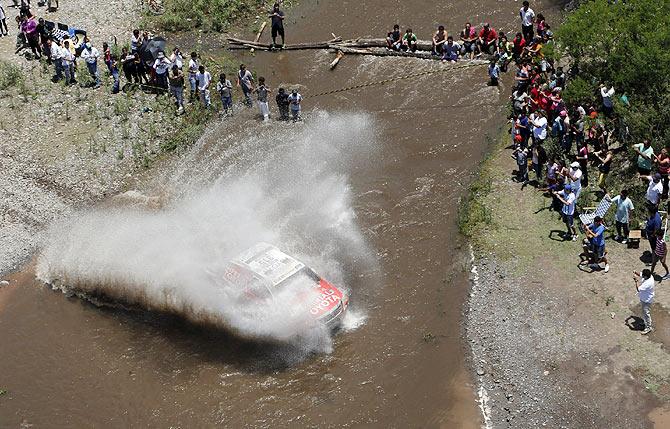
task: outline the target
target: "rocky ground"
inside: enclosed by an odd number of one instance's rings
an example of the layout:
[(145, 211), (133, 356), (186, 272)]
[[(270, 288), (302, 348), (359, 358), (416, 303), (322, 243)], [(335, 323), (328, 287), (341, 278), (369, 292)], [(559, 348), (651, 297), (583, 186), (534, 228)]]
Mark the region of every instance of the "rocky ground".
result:
[[(96, 90), (77, 85), (68, 87), (50, 81), (54, 69), (45, 62), (33, 59), (24, 53), (14, 54), (16, 29), (10, 26), (10, 37), (0, 37), (0, 61), (18, 67), (24, 77), (23, 82), (0, 91), (0, 167), (2, 171), (0, 178), (0, 234), (2, 241), (0, 248), (0, 275), (15, 269), (33, 253), (38, 239), (38, 232), (52, 219), (66, 214), (75, 207), (90, 204), (107, 195), (133, 186), (134, 178), (161, 153), (161, 143), (175, 135), (177, 127), (187, 127), (175, 118), (173, 108), (169, 99), (139, 92), (111, 95), (111, 78), (105, 74), (103, 63), (99, 65), (103, 79), (103, 86)], [(37, 16), (87, 30), (99, 50), (103, 41), (118, 39), (119, 44), (126, 43), (141, 14), (141, 5), (135, 0), (114, 0), (93, 3), (81, 0), (62, 1), (59, 12), (47, 14), (43, 6), (33, 9)], [(4, 4), (11, 23), (19, 11)], [(78, 80), (85, 81), (87, 76), (82, 71)]]
[(466, 330), (472, 352), (472, 364), (478, 380), (487, 427), (496, 428), (512, 427), (519, 428), (552, 427), (561, 428), (668, 427), (667, 407), (670, 396), (670, 362), (667, 348), (670, 343), (670, 294), (664, 292), (669, 281), (657, 283), (657, 298), (653, 310), (656, 332), (643, 337), (634, 322), (625, 323), (627, 318), (641, 314), (632, 279), (632, 271), (645, 268), (640, 258), (647, 246), (644, 241), (638, 250), (608, 240), (610, 273), (594, 272), (579, 265), (580, 242), (564, 241), (558, 234), (564, 227), (558, 215), (546, 209), (550, 202), (531, 186), (525, 188), (510, 179), (514, 164), (506, 149), (498, 149), (485, 166), (482, 180), (491, 182), (491, 192), (483, 202), (493, 215), (490, 225), (483, 225), (473, 239), (473, 287), (466, 311)]

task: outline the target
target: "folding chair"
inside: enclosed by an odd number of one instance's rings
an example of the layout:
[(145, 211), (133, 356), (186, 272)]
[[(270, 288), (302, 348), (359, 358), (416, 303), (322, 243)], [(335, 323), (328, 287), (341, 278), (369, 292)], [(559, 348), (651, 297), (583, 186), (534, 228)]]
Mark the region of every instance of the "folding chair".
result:
[(605, 216), (612, 204), (612, 200), (608, 194), (606, 194), (601, 201), (597, 207), (587, 207), (583, 208), (583, 213), (578, 216), (581, 222), (580, 228), (582, 231), (584, 227), (593, 223), (596, 216), (599, 216), (604, 219)]

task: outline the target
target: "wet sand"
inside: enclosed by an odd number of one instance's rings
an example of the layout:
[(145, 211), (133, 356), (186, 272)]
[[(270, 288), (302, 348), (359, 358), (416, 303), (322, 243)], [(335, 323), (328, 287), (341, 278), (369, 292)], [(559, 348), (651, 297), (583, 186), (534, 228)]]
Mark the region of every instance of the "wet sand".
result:
[[(261, 427), (292, 426), (479, 427), (480, 420), (466, 365), (467, 348), (461, 338), (461, 307), (468, 290), (466, 257), (456, 226), (457, 204), (485, 151), (488, 136), (499, 130), (509, 87), (487, 88), (485, 68), (439, 73), (314, 99), (309, 94), (416, 71), (449, 67), (440, 63), (418, 60), (345, 57), (333, 73), (327, 68), (333, 54), (310, 51), (240, 57), (274, 88), (280, 82), (303, 84), (304, 110), (368, 112), (376, 123), (378, 149), (373, 157), (349, 173), (358, 225), (380, 265), (373, 272), (357, 266), (348, 276), (353, 301), (368, 315), (363, 326), (336, 336), (333, 354), (313, 356), (287, 364), (285, 348), (242, 341), (222, 332), (188, 324), (178, 317), (105, 309), (54, 292), (31, 280), (30, 268), (11, 285), (0, 290), (0, 301), (5, 301), (0, 317), (0, 371), (3, 375), (1, 388), (9, 392), (0, 399), (0, 421), (12, 427), (23, 421), (40, 426), (192, 426)], [(403, 26), (411, 24), (422, 39), (440, 22), (453, 32), (467, 19), (476, 23), (490, 19), (497, 27), (516, 28), (518, 3), (482, 1), (440, 6), (424, 1), (398, 5), (393, 11), (382, 10), (387, 4), (377, 1), (306, 4), (290, 12), (286, 25), (288, 42), (327, 40), (332, 32), (345, 37), (382, 35), (396, 21)], [(402, 16), (413, 16), (409, 24)]]

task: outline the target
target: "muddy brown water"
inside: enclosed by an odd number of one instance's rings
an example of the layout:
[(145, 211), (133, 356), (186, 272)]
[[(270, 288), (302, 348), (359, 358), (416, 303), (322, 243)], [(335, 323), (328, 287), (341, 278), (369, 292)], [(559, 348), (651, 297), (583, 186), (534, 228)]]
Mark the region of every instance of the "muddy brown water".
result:
[[(484, 67), (441, 73), (311, 99), (310, 94), (411, 72), (443, 68), (443, 64), (418, 60), (345, 57), (334, 72), (327, 70), (333, 54), (309, 51), (239, 56), (275, 88), (278, 82), (303, 84), (304, 110), (368, 112), (377, 124), (380, 149), (366, 166), (352, 171), (349, 177), (360, 227), (379, 264), (378, 272), (350, 272), (352, 298), (368, 316), (362, 327), (336, 335), (333, 353), (285, 360), (290, 351), (278, 346), (238, 340), (223, 332), (188, 324), (178, 317), (101, 308), (50, 290), (34, 280), (32, 265), (12, 278), (12, 284), (0, 290), (0, 388), (8, 392), (0, 397), (0, 426), (10, 428), (25, 422), (40, 427), (115, 427), (124, 426), (191, 427), (366, 426), (389, 427), (479, 427), (480, 420), (465, 360), (467, 350), (462, 339), (461, 312), (467, 290), (467, 254), (455, 227), (458, 201), (484, 153), (488, 136), (493, 136), (504, 122), (503, 111), (510, 87), (488, 88)], [(312, 2), (287, 13), (287, 42), (327, 40), (332, 32), (345, 37), (382, 35), (394, 22), (412, 26), (422, 39), (440, 22), (453, 32), (467, 19), (477, 24), (488, 20), (508, 30), (517, 26), (518, 2), (482, 0), (441, 4), (425, 1), (397, 3), (368, 0), (357, 2)]]

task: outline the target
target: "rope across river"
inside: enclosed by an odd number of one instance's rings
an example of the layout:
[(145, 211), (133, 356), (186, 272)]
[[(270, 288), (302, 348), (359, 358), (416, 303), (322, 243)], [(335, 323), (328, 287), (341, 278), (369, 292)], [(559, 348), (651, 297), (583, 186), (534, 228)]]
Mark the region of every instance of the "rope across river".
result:
[(348, 91), (372, 86), (381, 85), (392, 82), (422, 76), (440, 73), (455, 70), (485, 65), (488, 63), (486, 62), (480, 62), (474, 63), (463, 64), (437, 69), (439, 70), (431, 70), (394, 77), (389, 78), (377, 81), (373, 81), (364, 83), (341, 88), (311, 95), (307, 95), (303, 98), (312, 98)]

